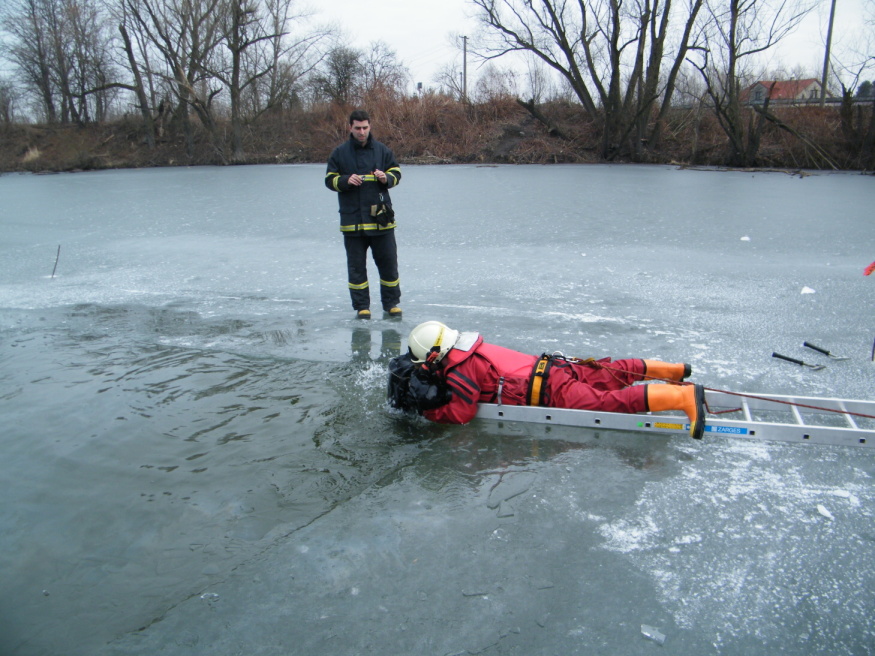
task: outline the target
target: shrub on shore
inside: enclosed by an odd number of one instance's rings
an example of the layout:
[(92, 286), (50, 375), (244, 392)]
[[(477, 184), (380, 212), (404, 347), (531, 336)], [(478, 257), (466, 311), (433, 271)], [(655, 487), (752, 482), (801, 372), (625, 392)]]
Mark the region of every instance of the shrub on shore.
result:
[[(379, 96), (368, 103), (375, 137), (391, 146), (401, 163), (591, 163), (599, 160), (598, 127), (573, 104), (559, 101), (539, 106), (541, 118), (549, 117), (550, 127), (511, 97), (499, 97), (480, 104), (464, 104), (438, 93), (421, 96)], [(92, 169), (221, 164), (229, 160), (215, 139), (193, 120), (187, 134), (171, 120), (156, 127), (155, 147), (148, 146), (142, 121), (132, 114), (111, 122), (83, 125), (7, 125), (0, 127), (0, 171), (63, 171)], [(763, 123), (756, 166), (768, 168), (861, 170), (871, 168), (872, 153), (865, 148), (873, 109), (871, 104), (843, 110), (838, 106), (790, 105), (769, 108), (774, 119)], [(308, 109), (289, 110), (261, 116), (257, 123), (247, 126), (244, 141), (245, 163), (323, 163), (333, 147), (347, 138), (347, 119), (350, 108), (328, 104)], [(713, 112), (700, 106), (672, 109), (659, 144), (644, 144), (633, 158), (619, 148), (613, 161), (633, 161), (700, 166), (723, 166), (727, 140)], [(752, 121), (762, 120), (752, 108), (745, 108)], [(220, 119), (218, 127), (226, 133), (228, 126)]]

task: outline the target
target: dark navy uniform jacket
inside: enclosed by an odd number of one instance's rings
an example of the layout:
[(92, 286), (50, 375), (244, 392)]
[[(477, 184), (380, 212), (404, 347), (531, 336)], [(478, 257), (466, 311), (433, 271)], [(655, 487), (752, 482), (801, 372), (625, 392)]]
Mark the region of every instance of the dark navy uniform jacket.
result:
[[(393, 218), (386, 226), (380, 226), (370, 212), (373, 205), (385, 204), (391, 207), (391, 201), (388, 190), (400, 183), (401, 171), (391, 150), (385, 145), (369, 135), (367, 140), (363, 145), (351, 135), (347, 141), (334, 149), (328, 161), (325, 183), (327, 188), (339, 193), (340, 230), (345, 234), (353, 234), (376, 235), (395, 228), (396, 224)], [(364, 178), (362, 185), (357, 187), (348, 183), (349, 175), (358, 174)], [(383, 184), (373, 175), (373, 171), (379, 169), (387, 174), (387, 183)]]

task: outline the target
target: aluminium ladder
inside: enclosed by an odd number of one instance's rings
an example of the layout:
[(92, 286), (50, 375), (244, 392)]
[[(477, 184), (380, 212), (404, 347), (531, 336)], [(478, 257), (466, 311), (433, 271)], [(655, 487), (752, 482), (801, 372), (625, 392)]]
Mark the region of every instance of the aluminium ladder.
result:
[[(707, 409), (715, 413), (706, 415), (705, 437), (726, 436), (768, 441), (875, 447), (875, 401), (759, 394), (750, 395), (711, 390), (706, 390)], [(479, 404), (477, 417), (482, 419), (603, 429), (661, 433), (689, 433), (688, 417), (661, 413), (632, 414), (516, 405)]]

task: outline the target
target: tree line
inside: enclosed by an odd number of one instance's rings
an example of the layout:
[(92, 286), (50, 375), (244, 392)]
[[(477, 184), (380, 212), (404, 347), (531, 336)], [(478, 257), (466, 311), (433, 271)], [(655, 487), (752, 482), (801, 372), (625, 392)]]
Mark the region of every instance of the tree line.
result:
[(290, 111), (307, 103), (350, 103), (378, 86), (402, 89), (408, 75), (385, 44), (377, 42), (367, 52), (338, 44), (337, 29), (316, 24), (295, 0), (10, 0), (2, 16), (2, 26), (8, 37), (2, 54), (14, 67), (17, 86), (10, 80), (0, 81), (0, 105), (5, 122), (11, 122), (16, 104), (27, 103), (29, 112), (48, 124), (98, 124), (133, 108), (142, 118), (147, 145), (151, 148), (170, 122), (190, 140), (194, 138), (191, 121), (195, 118), (210, 137), (222, 162), (244, 161), (243, 133), (265, 114)]
[[(296, 0), (8, 0), (0, 16), (3, 35), (0, 56), (11, 65), (13, 76), (0, 79), (0, 123), (11, 124), (21, 114), (49, 124), (101, 125), (133, 111), (140, 119), (145, 146), (152, 149), (169, 129), (182, 136), (191, 151), (198, 133), (204, 133), (220, 163), (247, 162), (246, 136), (272, 117), (365, 105), (377, 97), (411, 108), (410, 100), (428, 95), (465, 104), (509, 94), (555, 138), (567, 138), (567, 111), (560, 112), (566, 125), (551, 108), (571, 105), (589, 131), (600, 160), (657, 160), (674, 110), (692, 105), (709, 111), (725, 136), (724, 164), (749, 167), (757, 162), (763, 132), (768, 126), (791, 130), (768, 100), (756, 107), (744, 101), (745, 88), (764, 77), (759, 58), (790, 34), (813, 7), (804, 0), (524, 0), (468, 0), (479, 20), (480, 30), (471, 40), (473, 55), (486, 62), (472, 95), (463, 96), (456, 64), (448, 64), (427, 90), (410, 90), (410, 75), (387, 43), (374, 42), (365, 50), (349, 47), (333, 27), (322, 25)], [(827, 52), (828, 79), (842, 100), (842, 131), (871, 167), (875, 141), (875, 113), (854, 106), (853, 97), (871, 89), (861, 77), (870, 69), (873, 51), (865, 46), (839, 63)], [(835, 85), (837, 68), (854, 82)], [(496, 65), (514, 56), (515, 69), (501, 69)]]
[[(608, 160), (619, 154), (641, 161), (648, 151), (659, 150), (669, 112), (682, 94), (712, 110), (727, 139), (725, 163), (736, 167), (755, 164), (764, 125), (781, 121), (769, 110), (769, 97), (761, 107), (745, 103), (744, 90), (758, 79), (760, 55), (772, 49), (793, 32), (814, 6), (799, 0), (689, 0), (681, 3), (671, 0), (567, 0), (472, 0), (488, 30), (484, 50), (490, 58), (513, 52), (527, 53), (559, 75), (573, 92), (587, 116), (601, 123), (600, 156)], [(856, 54), (853, 75), (857, 79), (871, 65), (873, 49)], [(872, 118), (860, 148), (868, 149), (867, 160), (871, 160), (875, 128)], [(853, 90), (843, 87), (842, 93), (850, 102)], [(533, 98), (529, 105), (534, 110), (537, 98)], [(827, 52), (827, 68), (832, 60)]]

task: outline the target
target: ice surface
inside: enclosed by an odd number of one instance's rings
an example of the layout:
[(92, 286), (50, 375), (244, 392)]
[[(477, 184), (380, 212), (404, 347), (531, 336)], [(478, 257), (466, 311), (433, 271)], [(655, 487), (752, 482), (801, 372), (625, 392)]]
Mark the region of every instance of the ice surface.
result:
[[(629, 166), (407, 167), (394, 195), (405, 319), (355, 322), (349, 304), (335, 198), (323, 187), (321, 166), (228, 167), (0, 177), (0, 410), (3, 414), (0, 528), (0, 652), (7, 654), (407, 654), (653, 654), (643, 626), (669, 637), (663, 647), (677, 654), (872, 654), (875, 572), (873, 458), (868, 450), (636, 434), (487, 422), (448, 428), (388, 411), (383, 400), (388, 359), (403, 350), (407, 332), (421, 320), (438, 319), (526, 352), (560, 351), (571, 356), (647, 357), (692, 363), (696, 382), (736, 391), (872, 399), (872, 282), (859, 269), (872, 260), (872, 180), (852, 174), (789, 175)], [(851, 357), (817, 373), (773, 361), (772, 350), (812, 360), (806, 340)]]

